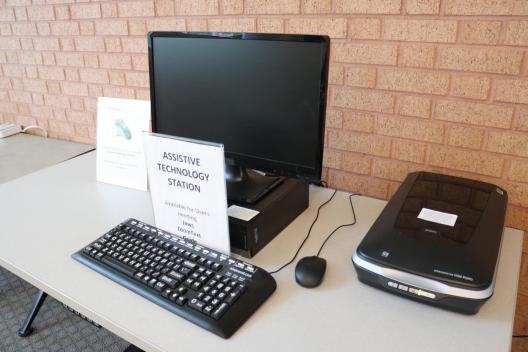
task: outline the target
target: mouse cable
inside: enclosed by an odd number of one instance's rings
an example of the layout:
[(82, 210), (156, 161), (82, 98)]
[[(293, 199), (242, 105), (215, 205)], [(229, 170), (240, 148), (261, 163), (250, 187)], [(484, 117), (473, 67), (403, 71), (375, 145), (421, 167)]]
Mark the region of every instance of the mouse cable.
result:
[(292, 259), (277, 269), (268, 273), (273, 274), (277, 273), (289, 265), (295, 260), (301, 249), (302, 248), (309, 237), (314, 226), (319, 217), (320, 211), (321, 209), (333, 199), (337, 192), (336, 188), (330, 198), (318, 207), (316, 216), (312, 223), (311, 223), (310, 227), (306, 236), (298, 248), (295, 254)]
[(319, 249), (316, 255), (318, 257), (319, 257), (322, 250), (325, 245), (332, 235), (340, 229), (344, 227), (352, 226), (356, 224), (357, 220), (354, 208), (352, 201), (352, 197), (355, 196), (362, 195), (358, 193), (353, 193), (349, 195), (349, 200), (352, 213), (353, 217), (353, 221), (352, 222), (347, 224), (343, 224), (335, 228), (326, 238)]

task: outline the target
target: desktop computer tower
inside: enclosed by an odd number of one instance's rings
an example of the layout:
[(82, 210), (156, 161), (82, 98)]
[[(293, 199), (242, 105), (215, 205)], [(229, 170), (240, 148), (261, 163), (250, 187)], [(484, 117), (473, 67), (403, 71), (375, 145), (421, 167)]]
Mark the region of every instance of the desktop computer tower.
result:
[(236, 205), (254, 210), (260, 212), (248, 221), (229, 216), (229, 228), (232, 252), (249, 258), (253, 257), (258, 252), (274, 238), (308, 207), (309, 203), (309, 187), (307, 182), (296, 179), (286, 178), (283, 182), (272, 191), (252, 205), (230, 202), (229, 205)]

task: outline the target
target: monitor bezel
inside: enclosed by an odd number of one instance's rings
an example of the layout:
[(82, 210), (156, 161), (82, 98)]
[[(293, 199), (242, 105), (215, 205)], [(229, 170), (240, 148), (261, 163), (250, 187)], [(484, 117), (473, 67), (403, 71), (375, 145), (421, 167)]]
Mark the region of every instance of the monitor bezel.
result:
[(311, 42), (323, 44), (323, 62), (321, 74), (321, 83), (319, 99), (319, 119), (317, 135), (318, 148), (316, 152), (314, 168), (303, 165), (294, 164), (225, 150), (226, 165), (237, 165), (278, 175), (292, 177), (318, 183), (321, 179), (322, 171), (326, 114), (328, 90), (328, 78), (330, 47), (330, 37), (323, 35), (279, 34), (230, 32), (210, 32), (154, 31), (147, 34), (150, 87), (151, 117), (152, 131), (157, 132), (156, 118), (155, 89), (153, 66), (153, 40), (160, 37), (183, 38), (199, 38), (225, 40), (255, 40), (278, 41)]

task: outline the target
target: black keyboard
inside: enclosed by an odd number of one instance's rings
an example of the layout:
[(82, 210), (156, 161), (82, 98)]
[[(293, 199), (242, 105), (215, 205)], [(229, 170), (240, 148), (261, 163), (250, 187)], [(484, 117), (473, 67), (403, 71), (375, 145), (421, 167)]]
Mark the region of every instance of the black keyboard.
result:
[(276, 282), (265, 270), (218, 252), (154, 227), (130, 218), (117, 226), (101, 237), (71, 256), (76, 260), (151, 301), (191, 322), (224, 338), (229, 338), (264, 302), (275, 290)]

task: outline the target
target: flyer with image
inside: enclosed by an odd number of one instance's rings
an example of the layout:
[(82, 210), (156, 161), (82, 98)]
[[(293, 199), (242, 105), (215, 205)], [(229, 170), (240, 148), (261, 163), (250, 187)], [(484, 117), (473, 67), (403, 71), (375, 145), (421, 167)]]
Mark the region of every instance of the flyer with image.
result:
[(147, 190), (147, 174), (143, 146), (143, 132), (149, 130), (150, 122), (150, 101), (99, 97), (98, 101), (97, 116), (97, 150), (96, 177), (97, 181), (108, 183), (141, 190)]

